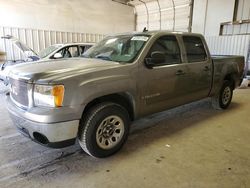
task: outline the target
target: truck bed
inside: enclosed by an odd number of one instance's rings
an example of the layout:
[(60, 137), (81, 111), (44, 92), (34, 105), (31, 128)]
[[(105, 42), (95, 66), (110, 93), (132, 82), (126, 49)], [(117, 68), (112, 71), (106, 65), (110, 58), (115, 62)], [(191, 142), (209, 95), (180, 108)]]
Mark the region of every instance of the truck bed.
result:
[(213, 61), (215, 64), (218, 63), (224, 62), (227, 63), (234, 63), (238, 64), (239, 70), (241, 70), (243, 74), (244, 70), (245, 62), (245, 60), (244, 56), (232, 55), (211, 55), (211, 57)]
[[(220, 82), (218, 81), (220, 76), (222, 72), (226, 70), (226, 72), (231, 73), (238, 75), (238, 78), (235, 80), (239, 80), (235, 83), (235, 87), (239, 86), (241, 83), (244, 76), (243, 74), (244, 70), (245, 63), (244, 56), (230, 55), (213, 55), (211, 56), (214, 66), (214, 82), (213, 84), (215, 85)], [(220, 86), (218, 85), (217, 85), (218, 87)]]

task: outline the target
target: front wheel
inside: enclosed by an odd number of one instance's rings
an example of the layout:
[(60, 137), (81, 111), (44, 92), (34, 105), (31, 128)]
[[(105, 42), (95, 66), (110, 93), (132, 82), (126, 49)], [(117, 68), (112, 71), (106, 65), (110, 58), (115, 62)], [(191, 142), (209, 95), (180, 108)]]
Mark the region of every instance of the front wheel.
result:
[(226, 80), (223, 84), (220, 90), (219, 94), (213, 97), (212, 98), (212, 104), (215, 109), (224, 109), (228, 108), (228, 107), (230, 104), (232, 99), (233, 93), (233, 89), (232, 84), (231, 82)]
[(115, 153), (121, 149), (126, 140), (128, 136), (129, 130), (129, 126), (130, 122), (128, 113), (125, 108), (117, 104), (106, 102), (95, 106), (91, 108), (83, 118), (80, 126), (78, 139), (81, 146), (84, 151), (90, 155), (96, 157), (100, 158), (107, 157)]

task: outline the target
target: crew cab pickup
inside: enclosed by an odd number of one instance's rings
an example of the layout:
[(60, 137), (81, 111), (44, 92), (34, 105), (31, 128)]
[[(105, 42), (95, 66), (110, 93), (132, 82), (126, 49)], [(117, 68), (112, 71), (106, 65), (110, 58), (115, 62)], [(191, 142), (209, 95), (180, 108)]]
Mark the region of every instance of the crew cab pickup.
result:
[(99, 158), (110, 156), (119, 150), (127, 139), (131, 122), (141, 117), (205, 98), (211, 97), (213, 106), (218, 109), (226, 109), (230, 104), (234, 89), (242, 82), (244, 66), (244, 56), (211, 56), (203, 36), (198, 34), (162, 31), (149, 31), (151, 32), (128, 33), (110, 36), (105, 38), (86, 52), (83, 57), (63, 60), (56, 60), (19, 65), (10, 72), (10, 80), (11, 90), (7, 97), (7, 107), (14, 124), (24, 135), (41, 144), (52, 147), (61, 147), (73, 144), (78, 140), (83, 150), (90, 155)]

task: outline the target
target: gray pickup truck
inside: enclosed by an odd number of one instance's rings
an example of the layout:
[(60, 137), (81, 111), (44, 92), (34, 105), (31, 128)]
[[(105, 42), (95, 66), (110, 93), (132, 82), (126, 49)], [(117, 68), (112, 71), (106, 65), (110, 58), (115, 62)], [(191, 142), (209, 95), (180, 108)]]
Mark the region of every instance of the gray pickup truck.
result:
[(36, 142), (51, 147), (62, 147), (74, 144), (77, 139), (83, 150), (91, 156), (103, 158), (112, 155), (120, 149), (127, 139), (131, 122), (141, 117), (205, 98), (211, 96), (213, 106), (219, 109), (226, 109), (230, 104), (234, 90), (242, 81), (244, 66), (244, 57), (238, 56), (221, 56), (211, 57), (203, 35), (179, 32), (153, 31), (151, 32), (130, 33), (108, 36), (86, 52), (82, 58), (75, 58), (63, 60), (54, 60), (16, 66), (10, 73), (11, 92), (7, 94), (7, 107), (14, 123), (21, 132)]

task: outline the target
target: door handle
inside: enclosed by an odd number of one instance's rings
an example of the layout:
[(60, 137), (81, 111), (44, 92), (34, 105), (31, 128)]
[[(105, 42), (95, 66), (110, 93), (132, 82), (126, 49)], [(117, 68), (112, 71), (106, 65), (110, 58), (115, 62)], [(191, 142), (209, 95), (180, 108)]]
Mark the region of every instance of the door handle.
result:
[(205, 66), (203, 70), (205, 71), (209, 71), (211, 69), (207, 66)]
[(186, 73), (184, 71), (180, 70), (179, 69), (176, 73), (176, 75), (184, 75)]

